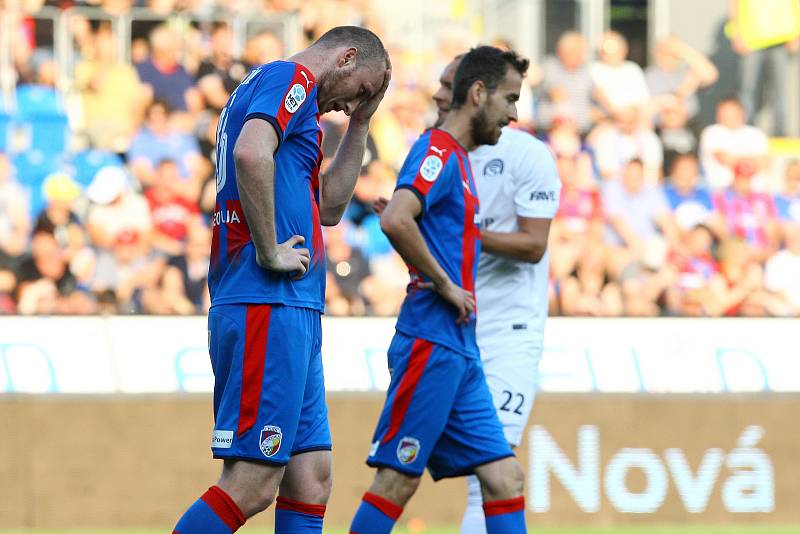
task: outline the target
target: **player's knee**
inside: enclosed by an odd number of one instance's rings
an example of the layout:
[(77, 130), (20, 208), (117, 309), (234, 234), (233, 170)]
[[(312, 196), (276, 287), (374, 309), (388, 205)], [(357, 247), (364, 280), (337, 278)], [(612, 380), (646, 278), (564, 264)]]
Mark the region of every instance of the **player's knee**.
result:
[(332, 491), (333, 481), (332, 471), (329, 465), (326, 469), (317, 470), (316, 479), (313, 485), (313, 487), (308, 489), (312, 494), (310, 497), (308, 502), (321, 503), (327, 503)]
[(370, 492), (377, 494), (401, 506), (405, 506), (416, 491), (420, 484), (421, 478), (417, 476), (412, 476), (387, 468), (383, 468), (378, 470)]
[(524, 493), (524, 473), (518, 461), (514, 458), (508, 458), (491, 464), (478, 472), (485, 501), (502, 500), (518, 497)]

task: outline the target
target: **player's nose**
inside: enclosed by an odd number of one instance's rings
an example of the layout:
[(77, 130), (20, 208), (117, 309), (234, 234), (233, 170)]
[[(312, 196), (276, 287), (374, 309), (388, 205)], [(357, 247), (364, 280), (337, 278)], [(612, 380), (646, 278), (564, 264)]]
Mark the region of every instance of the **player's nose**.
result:
[(508, 115), (508, 119), (511, 123), (518, 120), (518, 114), (517, 110), (516, 105), (513, 105)]
[(355, 109), (357, 105), (355, 102), (351, 101), (345, 105), (344, 112), (347, 116), (350, 116)]

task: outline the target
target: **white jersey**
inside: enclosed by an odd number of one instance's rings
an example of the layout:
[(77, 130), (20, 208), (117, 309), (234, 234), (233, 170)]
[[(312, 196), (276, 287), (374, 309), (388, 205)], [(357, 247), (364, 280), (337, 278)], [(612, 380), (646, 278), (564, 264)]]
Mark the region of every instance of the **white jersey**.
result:
[[(528, 133), (505, 127), (497, 145), (482, 145), (469, 154), (478, 192), (483, 229), (504, 233), (518, 231), (517, 217), (552, 219), (558, 210), (561, 186), (553, 156), (546, 145)], [(537, 264), (515, 261), (483, 252), (480, 256), (476, 286), (478, 312), (477, 333), (479, 343), (492, 336), (507, 336), (508, 330), (524, 330), (528, 339), (539, 343), (543, 341), (545, 321), (548, 311), (549, 256), (547, 252)]]

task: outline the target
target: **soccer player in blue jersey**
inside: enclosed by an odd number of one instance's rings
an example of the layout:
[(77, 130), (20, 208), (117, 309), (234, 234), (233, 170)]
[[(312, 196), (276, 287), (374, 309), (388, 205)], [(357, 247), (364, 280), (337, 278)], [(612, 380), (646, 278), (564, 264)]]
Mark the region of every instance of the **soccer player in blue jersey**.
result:
[[(216, 206), (213, 221), (209, 282), (212, 304), (209, 314), (209, 347), (215, 379), (214, 398), (215, 423), (211, 443), (213, 456), (224, 460), (221, 478), (186, 511), (174, 529), (179, 534), (226, 534), (236, 531), (248, 518), (267, 508), (277, 496), (275, 533), (321, 533), (325, 506), (331, 490), (331, 441), (325, 402), (321, 354), (321, 314), (324, 302), (325, 262), (321, 225), (336, 225), (350, 199), (361, 167), (369, 123), (389, 84), (391, 70), (387, 52), (376, 35), (358, 27), (337, 27), (289, 60), (270, 63), (253, 70), (233, 93), (221, 114), (217, 134)], [(320, 114), (335, 110), (350, 116), (349, 127), (328, 170), (321, 175)]]
[(439, 128), (430, 129), (415, 143), (400, 172), (395, 193), (381, 216), (381, 226), (409, 267), (411, 281), (388, 353), (392, 378), (367, 463), (378, 471), (351, 524), (351, 534), (383, 534), (389, 532), (417, 487), (426, 465), (434, 479), (475, 474), (481, 482), (488, 534), (525, 533), (522, 471), (504, 434), (480, 362), (475, 333), (475, 277), (480, 246), (479, 206), (467, 152), (478, 146), (497, 143), (502, 127), (517, 118), (516, 103), (528, 62), (515, 54), (490, 47), (477, 47), (464, 56), (455, 74), (451, 111)]

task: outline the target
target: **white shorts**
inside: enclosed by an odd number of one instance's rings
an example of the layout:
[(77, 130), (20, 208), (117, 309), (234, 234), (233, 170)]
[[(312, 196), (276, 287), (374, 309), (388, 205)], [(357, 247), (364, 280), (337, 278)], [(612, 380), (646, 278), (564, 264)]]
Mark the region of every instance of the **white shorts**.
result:
[(478, 341), (485, 375), (500, 420), (503, 425), (507, 441), (514, 446), (519, 446), (533, 405), (539, 381), (539, 364), (543, 348), (541, 342), (530, 339), (530, 335), (524, 331), (508, 331), (488, 336), (479, 337)]

